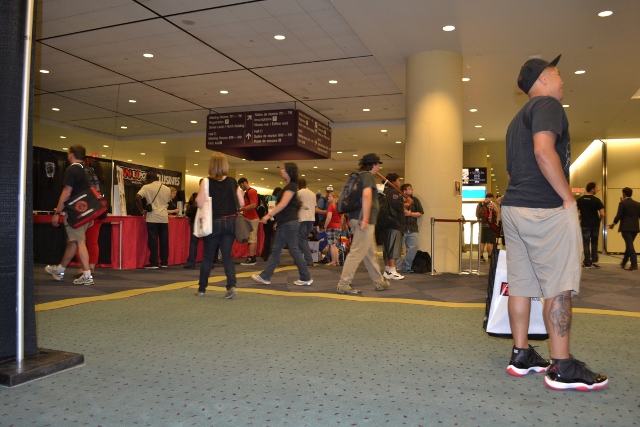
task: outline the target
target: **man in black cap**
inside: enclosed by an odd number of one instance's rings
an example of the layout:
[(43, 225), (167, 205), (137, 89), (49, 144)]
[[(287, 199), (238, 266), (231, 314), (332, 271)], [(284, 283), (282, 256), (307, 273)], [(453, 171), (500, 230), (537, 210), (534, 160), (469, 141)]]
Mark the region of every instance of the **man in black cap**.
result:
[(382, 163), (374, 152), (363, 156), (359, 163), (360, 167), (358, 191), (361, 193), (360, 198), (362, 202), (361, 207), (348, 213), (351, 231), (353, 236), (349, 254), (345, 260), (341, 276), (336, 291), (341, 294), (357, 295), (362, 292), (352, 288), (351, 283), (359, 265), (363, 260), (376, 291), (383, 291), (389, 287), (389, 283), (382, 275), (376, 255), (374, 239), (375, 226), (379, 210), (377, 198), (377, 188), (374, 177), (379, 170)]
[[(571, 297), (579, 292), (581, 269), (580, 264), (582, 239), (576, 204), (569, 185), (570, 145), (567, 118), (561, 103), (563, 96), (563, 82), (556, 67), (560, 56), (549, 62), (539, 59), (531, 59), (522, 66), (517, 85), (530, 99), (513, 119), (509, 126), (506, 137), (508, 185), (502, 204), (502, 219), (507, 249), (507, 266), (509, 289), (508, 311), (514, 343), (507, 372), (512, 375), (523, 376), (530, 372), (546, 373), (544, 382), (547, 387), (558, 390), (574, 389), (585, 391), (604, 388), (609, 382), (605, 375), (593, 372), (570, 354), (569, 343), (572, 315)], [(527, 342), (532, 298), (544, 297), (543, 315), (550, 343), (551, 361), (544, 360)]]

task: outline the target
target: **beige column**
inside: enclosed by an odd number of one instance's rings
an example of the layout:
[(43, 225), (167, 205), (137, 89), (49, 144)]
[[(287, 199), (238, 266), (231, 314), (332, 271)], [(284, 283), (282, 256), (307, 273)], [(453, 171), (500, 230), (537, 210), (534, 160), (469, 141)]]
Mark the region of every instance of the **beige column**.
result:
[[(405, 181), (412, 184), (415, 194), (423, 204), (425, 214), (419, 222), (420, 230), (420, 250), (431, 252), (431, 218), (444, 219), (456, 219), (461, 217), (461, 198), (455, 194), (454, 181), (461, 181), (463, 150), (462, 112), (463, 108), (462, 81), (462, 56), (458, 53), (446, 51), (430, 51), (412, 55), (407, 62), (406, 111)], [(458, 272), (459, 243), (458, 223), (435, 223), (435, 234), (434, 265), (437, 272)]]

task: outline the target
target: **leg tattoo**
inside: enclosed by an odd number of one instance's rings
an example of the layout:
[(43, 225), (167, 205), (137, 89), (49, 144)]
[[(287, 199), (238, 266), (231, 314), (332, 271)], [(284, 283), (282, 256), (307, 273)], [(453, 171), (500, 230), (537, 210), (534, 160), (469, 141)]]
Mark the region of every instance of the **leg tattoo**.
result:
[(549, 321), (559, 336), (563, 337), (569, 333), (571, 325), (571, 319), (572, 315), (571, 310), (571, 297), (564, 295), (558, 295), (553, 298), (549, 309), (548, 316)]

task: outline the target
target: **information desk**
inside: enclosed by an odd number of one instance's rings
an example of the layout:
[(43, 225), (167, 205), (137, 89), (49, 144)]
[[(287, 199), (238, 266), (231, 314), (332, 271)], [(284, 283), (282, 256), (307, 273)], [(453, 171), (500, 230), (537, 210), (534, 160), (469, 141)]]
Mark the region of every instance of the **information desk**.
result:
[[(149, 263), (149, 256), (150, 252), (147, 245), (147, 232), (145, 220), (140, 216), (107, 216), (103, 222), (99, 240), (100, 254), (98, 266), (103, 268), (132, 269), (142, 268)], [(66, 234), (63, 226), (55, 228), (51, 224), (52, 215), (34, 215), (34, 263), (56, 264), (61, 260), (66, 244)], [(188, 257), (190, 236), (191, 232), (188, 219), (183, 217), (170, 217), (168, 225), (169, 233), (169, 252), (168, 265), (174, 265), (185, 264)], [(248, 244), (240, 244), (235, 241), (232, 253), (233, 258), (243, 258), (248, 256)], [(262, 251), (264, 234), (261, 223), (258, 232), (258, 256)], [(196, 261), (201, 262), (203, 253), (203, 244), (201, 240), (198, 246)]]

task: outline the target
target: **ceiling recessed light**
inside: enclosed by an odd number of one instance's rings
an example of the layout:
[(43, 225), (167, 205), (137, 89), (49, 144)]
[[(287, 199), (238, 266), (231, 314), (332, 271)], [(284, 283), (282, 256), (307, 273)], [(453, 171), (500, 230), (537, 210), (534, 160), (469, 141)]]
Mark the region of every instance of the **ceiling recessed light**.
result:
[(127, 129), (127, 126), (121, 126), (121, 129)]
[(319, 181), (321, 181), (321, 178), (316, 179)]
[(105, 157), (107, 156), (103, 154), (102, 156), (101, 154), (101, 157)]
[(345, 173), (344, 175), (346, 176), (350, 174)]
[(147, 58), (151, 58), (155, 55), (148, 53), (143, 54), (143, 56)]
[(487, 157), (489, 157), (491, 156), (487, 154)]
[(484, 141), (485, 139), (486, 138), (481, 138), (483, 137), (479, 138), (480, 141)]
[(363, 110), (364, 112), (368, 112), (371, 110), (368, 108), (364, 108)]
[(304, 177), (307, 175), (303, 174), (300, 176)]
[(201, 151), (199, 150), (194, 150), (195, 153), (199, 153)]
[(195, 120), (191, 120), (190, 123), (195, 124), (197, 124), (197, 121)]
[(313, 166), (314, 170), (315, 169), (319, 168), (317, 166)]
[(244, 175), (242, 174), (244, 173), (239, 173), (240, 176)]
[(198, 164), (196, 163), (194, 163), (194, 166), (198, 166)]
[(66, 151), (67, 150), (69, 149), (66, 147), (61, 148)]
[(38, 71), (41, 73), (46, 74), (50, 73), (49, 72), (49, 70), (42, 69)]
[(387, 131), (388, 130), (384, 129), (380, 131), (383, 133), (386, 133)]
[(228, 94), (228, 91), (226, 90), (221, 90), (220, 93), (223, 94)]
[(66, 136), (60, 136), (61, 139), (66, 139)]
[(60, 109), (55, 107), (53, 107), (52, 110), (55, 111), (60, 111)]
[(247, 159), (243, 158), (240, 160), (247, 161), (245, 160)]
[(159, 143), (163, 144), (166, 144), (166, 141), (162, 141)]
[(139, 153), (142, 155), (146, 155), (146, 153), (142, 152), (143, 153)]
[(467, 77), (463, 78), (462, 79), (463, 82), (467, 82), (470, 81), (470, 78), (465, 78)]
[(471, 109), (468, 111), (473, 112), (477, 112), (477, 109)]
[(163, 165), (159, 165), (160, 168), (163, 168)]
[(574, 74), (583, 74), (587, 72), (584, 70), (579, 70), (574, 72), (576, 73)]
[(262, 169), (267, 170), (268, 170), (268, 167), (265, 167)]
[(274, 39), (279, 40), (284, 40), (286, 37), (283, 35), (276, 35), (275, 34)]
[(104, 148), (108, 148), (110, 146), (106, 145), (103, 145)]
[(264, 179), (265, 178), (261, 178), (262, 182)]
[(342, 154), (344, 152), (340, 151), (335, 152), (338, 154)]
[(332, 169), (334, 168), (329, 168), (330, 171), (334, 170)]
[(336, 84), (339, 82), (336, 80), (329, 80), (329, 83), (332, 84)]
[(401, 141), (397, 141), (394, 143), (398, 144), (401, 144)]
[(130, 159), (126, 160), (129, 162), (132, 162), (132, 160)]
[(568, 104), (563, 104), (563, 107), (566, 108), (567, 108), (571, 106)]
[(475, 125), (475, 128), (482, 128), (482, 125)]
[(359, 156), (357, 154), (353, 154), (354, 158), (355, 157)]
[(444, 31), (448, 32), (453, 31), (455, 30), (455, 26), (449, 25), (443, 27), (443, 31)]
[(131, 99), (130, 98), (129, 103), (135, 103), (138, 101)]
[(614, 13), (611, 11), (603, 11), (597, 14), (599, 15), (597, 16), (602, 17), (607, 17), (612, 15)]

